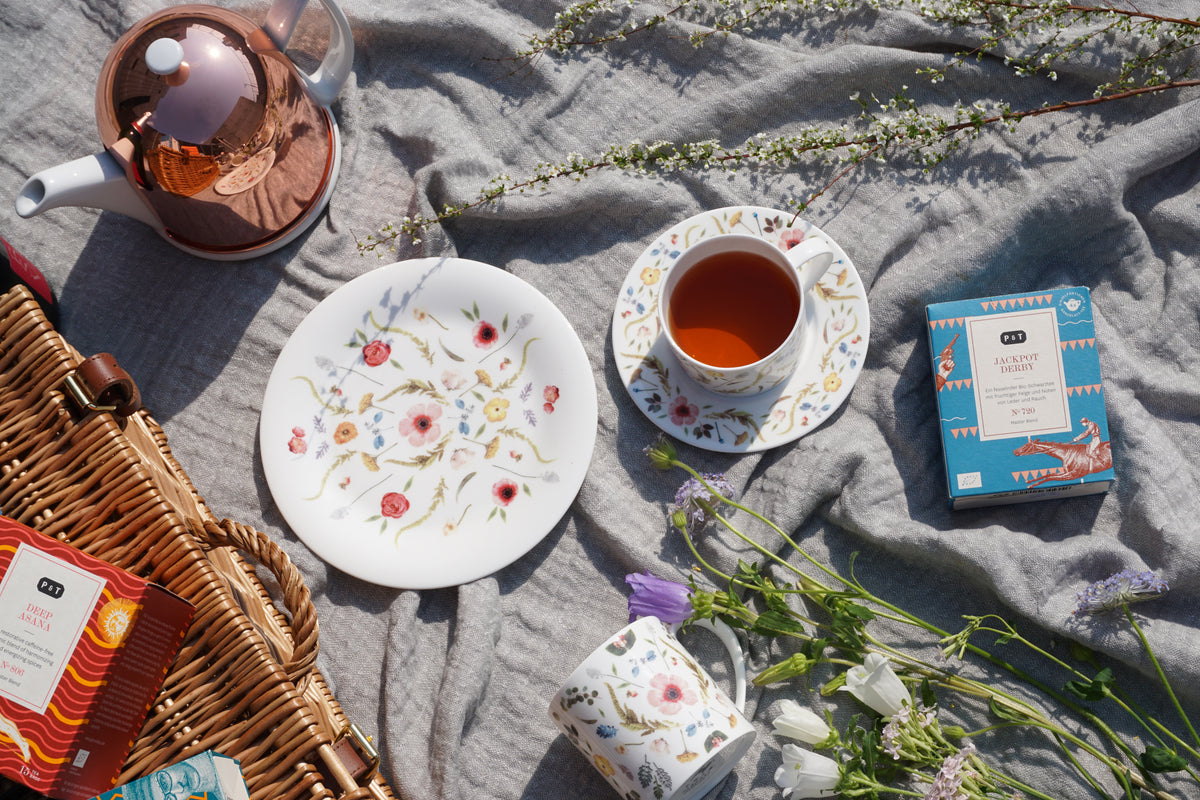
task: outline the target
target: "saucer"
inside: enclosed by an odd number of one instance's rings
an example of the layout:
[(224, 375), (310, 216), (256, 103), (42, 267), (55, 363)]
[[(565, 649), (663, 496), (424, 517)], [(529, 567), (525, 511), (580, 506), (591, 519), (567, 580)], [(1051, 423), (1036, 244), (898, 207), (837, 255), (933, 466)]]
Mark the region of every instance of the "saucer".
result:
[[(792, 220), (795, 213), (762, 207), (737, 206), (701, 213), (666, 229), (635, 261), (622, 286), (613, 316), (612, 335), (614, 358), (622, 381), (637, 407), (663, 431), (703, 449), (734, 453), (759, 451), (792, 442), (815, 429), (845, 402), (860, 374), (869, 343), (870, 319), (865, 287), (849, 257), (830, 237), (806, 220)], [(762, 394), (746, 397), (717, 394), (697, 385), (679, 365), (660, 330), (657, 315), (658, 296), (669, 269), (684, 249), (705, 237), (734, 232), (754, 234), (787, 250), (807, 237), (818, 236), (830, 244), (834, 254), (833, 264), (805, 299), (805, 332), (799, 367), (785, 384)]]
[(455, 258), (427, 258), (393, 263), (360, 276), (328, 295), (298, 326), (282, 350), (267, 382), (260, 423), (260, 448), (268, 487), (287, 523), (316, 555), (346, 573), (377, 584), (404, 589), (437, 588), (461, 584), (493, 573), (524, 555), (558, 524), (582, 485), (595, 444), (598, 411), (594, 378), (583, 345), (565, 316), (543, 294), (512, 274), (483, 263)]

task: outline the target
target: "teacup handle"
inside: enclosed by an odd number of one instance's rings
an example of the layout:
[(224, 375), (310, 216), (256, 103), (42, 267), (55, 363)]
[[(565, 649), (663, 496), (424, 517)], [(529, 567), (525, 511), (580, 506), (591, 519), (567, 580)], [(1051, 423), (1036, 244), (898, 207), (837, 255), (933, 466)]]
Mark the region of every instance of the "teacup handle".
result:
[[(734, 698), (734, 704), (739, 711), (744, 712), (747, 688), (745, 664), (745, 657), (736, 635), (728, 625), (719, 620), (697, 619), (690, 624), (710, 630), (718, 637), (728, 652), (733, 666), (735, 687)], [(680, 625), (676, 623), (669, 626), (670, 633), (675, 636)]]
[(818, 236), (807, 237), (799, 244), (789, 250), (785, 251), (786, 258), (799, 273), (802, 288), (803, 292), (808, 292), (826, 272), (833, 263), (833, 252), (831, 246)]
[[(317, 70), (310, 74), (299, 71), (300, 77), (317, 103), (324, 106), (331, 105), (347, 81), (352, 70), (354, 53), (353, 37), (347, 17), (334, 0), (320, 0), (330, 18), (330, 41), (324, 57)], [(263, 28), (278, 49), (284, 51), (306, 4), (307, 0), (273, 0)]]

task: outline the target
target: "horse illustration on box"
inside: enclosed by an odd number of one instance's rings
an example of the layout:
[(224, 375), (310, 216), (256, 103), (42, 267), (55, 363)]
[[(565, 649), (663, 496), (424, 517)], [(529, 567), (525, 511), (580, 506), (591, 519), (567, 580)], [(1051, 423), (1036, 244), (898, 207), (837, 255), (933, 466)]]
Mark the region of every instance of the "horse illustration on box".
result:
[[(1112, 468), (1111, 446), (1109, 441), (1101, 441), (1099, 426), (1083, 417), (1084, 431), (1069, 442), (1062, 442), (1032, 439), (1013, 451), (1015, 456), (1045, 454), (1058, 459), (1062, 464), (1059, 468), (1041, 476), (1028, 480), (1026, 486), (1033, 487), (1052, 481), (1076, 481), (1087, 475), (1104, 471)], [(1090, 437), (1086, 443), (1079, 440)]]

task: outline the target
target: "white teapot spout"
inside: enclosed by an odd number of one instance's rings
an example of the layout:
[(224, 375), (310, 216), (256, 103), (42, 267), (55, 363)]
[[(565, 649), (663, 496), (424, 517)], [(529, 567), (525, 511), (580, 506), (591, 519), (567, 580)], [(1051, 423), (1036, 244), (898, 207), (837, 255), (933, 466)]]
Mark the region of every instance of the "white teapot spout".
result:
[(22, 187), (15, 202), (16, 211), (22, 218), (29, 218), (50, 209), (68, 206), (87, 206), (120, 213), (138, 220), (158, 229), (163, 225), (130, 184), (122, 166), (107, 150), (40, 171), (29, 178)]

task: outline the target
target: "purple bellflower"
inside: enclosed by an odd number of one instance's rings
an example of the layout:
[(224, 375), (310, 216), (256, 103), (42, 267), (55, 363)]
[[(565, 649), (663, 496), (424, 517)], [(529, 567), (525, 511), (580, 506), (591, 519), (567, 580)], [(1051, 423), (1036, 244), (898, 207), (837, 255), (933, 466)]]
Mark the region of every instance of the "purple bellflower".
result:
[(648, 573), (626, 575), (625, 581), (634, 589), (628, 601), (631, 622), (640, 617), (653, 616), (668, 625), (683, 623), (692, 615), (691, 590), (688, 586), (656, 577)]

